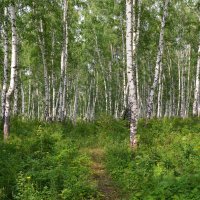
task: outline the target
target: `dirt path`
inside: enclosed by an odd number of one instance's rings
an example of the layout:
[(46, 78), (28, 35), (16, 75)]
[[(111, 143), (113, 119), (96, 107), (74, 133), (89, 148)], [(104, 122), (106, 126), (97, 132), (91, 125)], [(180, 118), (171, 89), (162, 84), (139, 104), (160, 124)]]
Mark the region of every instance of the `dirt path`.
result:
[(96, 181), (98, 189), (101, 194), (101, 200), (121, 200), (119, 190), (114, 186), (112, 181), (105, 168), (104, 163), (104, 150), (100, 148), (92, 148), (87, 150), (87, 153), (91, 156), (92, 160), (91, 166), (92, 172), (92, 178), (95, 182)]

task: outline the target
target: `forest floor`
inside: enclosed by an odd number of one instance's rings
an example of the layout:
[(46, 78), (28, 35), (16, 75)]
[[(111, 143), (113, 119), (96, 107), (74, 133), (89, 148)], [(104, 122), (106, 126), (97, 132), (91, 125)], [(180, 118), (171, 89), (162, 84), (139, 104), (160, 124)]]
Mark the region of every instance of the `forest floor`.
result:
[(12, 119), (11, 136), (7, 144), (0, 139), (0, 200), (39, 200), (44, 199), (53, 200), (57, 199), (76, 200), (121, 200), (160, 199), (199, 200), (200, 188), (200, 161), (199, 157), (200, 153), (200, 118), (195, 118), (181, 119), (177, 118), (171, 119), (153, 119), (147, 122), (141, 120), (138, 125), (138, 148), (133, 152), (129, 147), (129, 133), (127, 122), (123, 120), (119, 121), (105, 117), (94, 123), (89, 123), (81, 122), (75, 126), (69, 124), (36, 122), (16, 119)]
[(107, 171), (105, 165), (105, 151), (103, 148), (99, 147), (93, 147), (85, 149), (85, 151), (91, 159), (91, 166), (90, 164), (92, 175), (92, 180), (97, 184), (97, 188), (100, 194), (100, 199), (103, 200), (120, 200), (122, 199), (121, 194), (119, 190), (115, 185)]

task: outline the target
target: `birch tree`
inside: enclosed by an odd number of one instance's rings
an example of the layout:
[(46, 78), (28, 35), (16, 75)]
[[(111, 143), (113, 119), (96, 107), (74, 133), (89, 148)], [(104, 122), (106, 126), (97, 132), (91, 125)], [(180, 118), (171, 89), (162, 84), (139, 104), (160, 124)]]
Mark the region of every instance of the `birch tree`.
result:
[(4, 121), (4, 138), (5, 142), (7, 140), (9, 136), (9, 132), (10, 124), (9, 125), (10, 119), (10, 99), (15, 87), (15, 83), (17, 72), (17, 44), (18, 40), (17, 39), (16, 22), (16, 15), (15, 6), (13, 5), (11, 5), (9, 11), (10, 9), (11, 22), (12, 40), (12, 48), (11, 63), (11, 67), (10, 84), (6, 94), (5, 112)]
[(67, 67), (68, 47), (68, 29), (67, 16), (68, 6), (68, 2), (67, 0), (63, 0), (63, 41), (62, 45), (61, 60), (61, 67), (60, 82), (59, 103), (59, 120), (63, 121), (64, 117), (65, 108), (66, 86), (66, 73)]
[(4, 51), (4, 61), (3, 80), (2, 95), (1, 99), (2, 107), (2, 118), (4, 118), (5, 112), (6, 91), (7, 87), (8, 73), (8, 31), (7, 29), (8, 25), (7, 20), (8, 22), (8, 11), (6, 6), (4, 9), (4, 23), (2, 27), (3, 28), (2, 33), (3, 31), (3, 39), (4, 43), (3, 47)]
[(153, 83), (152, 85), (148, 99), (147, 106), (147, 118), (151, 118), (153, 110), (153, 102), (155, 90), (158, 84), (159, 78), (159, 71), (161, 71), (161, 69), (159, 69), (163, 66), (161, 64), (163, 55), (164, 45), (164, 30), (166, 22), (166, 20), (168, 13), (168, 9), (169, 1), (171, 0), (165, 0), (164, 2), (163, 15), (161, 23), (161, 28), (159, 42), (158, 50), (157, 55), (155, 70)]
[(194, 116), (197, 115), (199, 116), (200, 114), (200, 106), (199, 102), (200, 88), (199, 80), (200, 66), (200, 44), (199, 42), (198, 53), (198, 58), (196, 70), (196, 77), (195, 86), (194, 97), (193, 110), (193, 114)]
[(44, 83), (45, 95), (45, 99), (44, 114), (44, 118), (47, 122), (49, 119), (49, 102), (50, 104), (49, 99), (49, 86), (48, 73), (46, 53), (46, 48), (44, 34), (43, 21), (41, 18), (40, 23), (39, 31), (40, 35), (39, 38), (38, 36), (40, 48), (41, 52), (43, 65), (44, 77)]
[(131, 147), (134, 147), (135, 146), (137, 142), (136, 140), (137, 124), (137, 106), (136, 87), (136, 81), (134, 80), (135, 76), (135, 59), (133, 62), (133, 55), (134, 55), (136, 48), (135, 50), (136, 44), (134, 39), (133, 41), (133, 30), (135, 27), (135, 21), (133, 21), (133, 5), (131, 0), (126, 0), (126, 49), (127, 69), (127, 76), (129, 91), (128, 102), (130, 109), (131, 114), (130, 121), (130, 143)]

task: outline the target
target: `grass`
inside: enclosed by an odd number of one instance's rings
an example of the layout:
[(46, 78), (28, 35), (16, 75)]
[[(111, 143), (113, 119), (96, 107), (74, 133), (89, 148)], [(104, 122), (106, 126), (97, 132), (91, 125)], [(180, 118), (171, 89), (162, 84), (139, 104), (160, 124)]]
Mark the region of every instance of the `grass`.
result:
[[(200, 199), (200, 185), (199, 187), (200, 179), (200, 138), (199, 140), (200, 132), (200, 119), (175, 119), (150, 120), (147, 124), (143, 121), (139, 122), (138, 135), (139, 145), (137, 149), (133, 154), (127, 146), (127, 139), (126, 132), (123, 133), (124, 137), (118, 139), (116, 138), (114, 143), (110, 139), (110, 144), (107, 145), (107, 167), (113, 178), (120, 188), (122, 188), (124, 193), (129, 195), (128, 199), (135, 200), (143, 199), (148, 200), (166, 199), (195, 200)], [(113, 131), (113, 137), (116, 135)]]
[[(11, 137), (7, 144), (0, 142), (0, 199), (3, 200), (45, 200), (70, 199), (74, 200), (105, 199), (143, 200), (163, 200), (167, 199), (182, 200), (198, 200), (200, 197), (200, 141), (199, 137), (200, 131), (200, 120), (197, 118), (184, 120), (176, 118), (158, 120), (154, 119), (147, 122), (140, 120), (138, 127), (138, 148), (133, 153), (129, 148), (129, 138), (128, 123), (125, 121), (117, 121), (105, 116), (100, 118), (94, 123), (79, 122), (75, 127), (70, 123), (54, 123), (50, 124), (41, 122), (12, 119)], [(115, 195), (109, 197), (110, 192)]]
[[(98, 192), (94, 183), (89, 180), (91, 175), (90, 168), (90, 159), (87, 155), (82, 153), (79, 151), (80, 145), (78, 137), (75, 144), (75, 132), (73, 138), (71, 135), (75, 129), (72, 130), (72, 125), (57, 123), (51, 124), (39, 122), (21, 121), (15, 119), (12, 122), (11, 136), (8, 143), (0, 143), (1, 152), (0, 153), (0, 163), (1, 167), (0, 172), (0, 199), (3, 200), (11, 199), (30, 200), (41, 200), (46, 199), (50, 200), (61, 199), (98, 199)], [(69, 127), (68, 132), (66, 132), (66, 127)]]

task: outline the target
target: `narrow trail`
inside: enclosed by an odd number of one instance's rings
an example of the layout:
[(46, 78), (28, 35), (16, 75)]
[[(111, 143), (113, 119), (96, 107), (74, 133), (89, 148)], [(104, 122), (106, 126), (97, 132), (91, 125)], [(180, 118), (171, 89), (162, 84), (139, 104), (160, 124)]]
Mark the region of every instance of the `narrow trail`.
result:
[(92, 161), (91, 166), (92, 174), (92, 178), (97, 184), (98, 191), (100, 192), (101, 196), (101, 200), (122, 200), (121, 196), (120, 198), (120, 193), (118, 189), (118, 188), (115, 187), (112, 181), (105, 168), (104, 163), (104, 155), (105, 153), (103, 149), (101, 148), (91, 148), (87, 150), (88, 155), (91, 156)]

